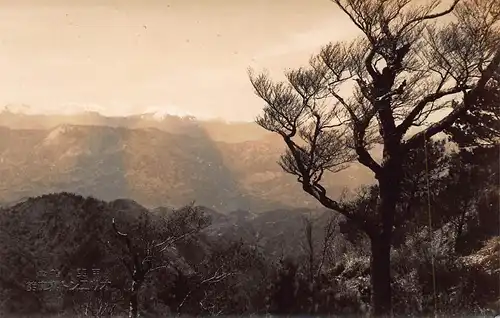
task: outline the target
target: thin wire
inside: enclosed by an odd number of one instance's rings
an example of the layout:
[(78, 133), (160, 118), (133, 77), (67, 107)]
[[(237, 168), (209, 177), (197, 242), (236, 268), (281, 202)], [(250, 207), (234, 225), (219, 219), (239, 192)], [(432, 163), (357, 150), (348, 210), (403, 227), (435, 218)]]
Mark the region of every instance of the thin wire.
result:
[[(500, 269), (500, 248), (498, 251), (499, 267)], [(498, 214), (499, 220), (500, 222), (500, 203), (498, 208), (499, 209)], [(499, 168), (500, 166), (500, 149), (499, 151)], [(499, 282), (499, 288), (500, 286), (500, 276), (499, 274), (498, 284)], [(500, 172), (499, 174), (499, 178), (498, 182), (499, 180), (499, 186), (500, 184)], [(500, 228), (499, 230), (499, 236), (500, 234)], [(499, 194), (499, 199), (500, 197), (500, 192)], [(498, 201), (500, 202), (500, 200)]]
[(427, 139), (425, 135), (425, 130), (424, 132), (424, 140), (425, 162), (426, 181), (427, 185), (427, 204), (428, 210), (429, 228), (429, 232), (431, 252), (432, 279), (433, 283), (434, 308), (434, 317), (437, 317), (437, 307), (438, 309), (437, 301), (436, 284), (435, 263), (435, 259), (434, 252), (432, 248), (433, 239), (432, 222), (431, 203), (430, 186), (429, 171), (428, 160)]

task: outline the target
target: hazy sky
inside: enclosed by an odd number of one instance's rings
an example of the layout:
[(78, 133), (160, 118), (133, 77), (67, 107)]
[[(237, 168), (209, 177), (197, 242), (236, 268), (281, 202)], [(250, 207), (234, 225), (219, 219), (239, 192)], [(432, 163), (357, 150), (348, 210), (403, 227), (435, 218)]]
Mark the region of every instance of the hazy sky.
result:
[(278, 77), (285, 68), (306, 63), (309, 56), (321, 46), (332, 40), (351, 37), (354, 28), (329, 0), (73, 0), (0, 0), (0, 106), (8, 104), (26, 104), (36, 111), (68, 111), (84, 109), (96, 109), (105, 114), (114, 115), (137, 113), (160, 109), (200, 116), (220, 117), (230, 120), (252, 120), (262, 107), (262, 102), (254, 95), (247, 76), (247, 68), (268, 69)]

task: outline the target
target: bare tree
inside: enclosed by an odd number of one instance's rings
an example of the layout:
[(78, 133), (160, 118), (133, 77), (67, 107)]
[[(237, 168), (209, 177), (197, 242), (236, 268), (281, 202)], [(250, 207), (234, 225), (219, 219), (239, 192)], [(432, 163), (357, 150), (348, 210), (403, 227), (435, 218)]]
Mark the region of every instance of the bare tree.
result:
[(208, 285), (214, 285), (222, 282), (234, 274), (234, 273), (229, 271), (225, 271), (222, 266), (205, 276), (200, 277), (199, 281), (195, 284), (195, 287), (187, 292), (182, 299), (182, 300), (178, 305), (176, 309), (177, 314), (180, 315), (183, 307), (189, 299), (191, 295), (195, 292), (203, 291), (204, 295), (203, 299), (199, 303), (201, 309), (208, 311), (212, 314), (218, 314), (222, 312), (222, 310), (217, 308), (218, 310), (214, 311), (210, 311), (210, 309), (214, 310), (217, 306), (211, 303), (209, 307), (205, 306), (211, 301), (207, 300), (208, 297), (206, 287)]
[(106, 301), (102, 295), (96, 294), (91, 295), (86, 295), (86, 301), (82, 304), (77, 304), (74, 300), (74, 314), (78, 317), (93, 317), (97, 318), (104, 317), (110, 317), (115, 315), (116, 305), (109, 301)]
[[(401, 195), (401, 184), (403, 177), (403, 161), (410, 150), (423, 146), (428, 139), (450, 127), (457, 119), (476, 105), (500, 62), (499, 0), (454, 0), (447, 8), (442, 8), (439, 0), (421, 2), (409, 0), (332, 0), (345, 13), (363, 34), (351, 42), (330, 43), (310, 59), (310, 67), (287, 71), (287, 82), (274, 82), (265, 74), (255, 75), (250, 70), (250, 78), (257, 95), (266, 102), (263, 114), (257, 120), (258, 124), (282, 137), (288, 149), (281, 159), (280, 165), (286, 172), (296, 175), (304, 190), (326, 207), (341, 213), (356, 223), (371, 238), (371, 261), (372, 309), (375, 316), (391, 313), (390, 251), (397, 203)], [(379, 195), (374, 215), (367, 218), (358, 215), (349, 206), (329, 196), (321, 181), (326, 172), (338, 172), (354, 159), (372, 171), (378, 183)], [(368, 151), (377, 141), (383, 145), (383, 159), (378, 163)], [(351, 84), (352, 96), (342, 96), (341, 88)], [(449, 114), (439, 119), (438, 111), (450, 110)], [(417, 127), (420, 131), (412, 134), (411, 127)]]
[(112, 224), (116, 235), (124, 241), (126, 247), (125, 251), (127, 255), (122, 261), (132, 280), (130, 292), (129, 311), (129, 317), (134, 318), (139, 317), (139, 292), (147, 277), (147, 275), (155, 271), (175, 266), (167, 254), (175, 243), (187, 238), (198, 233), (204, 228), (210, 224), (209, 220), (203, 216), (197, 208), (192, 206), (188, 206), (172, 213), (177, 213), (181, 217), (166, 219), (165, 225), (162, 229), (166, 231), (164, 238), (159, 240), (151, 237), (151, 234), (155, 235), (153, 227), (148, 226), (148, 218), (143, 225), (143, 233), (139, 233), (139, 237), (132, 239), (129, 235), (118, 230), (114, 218)]
[(314, 221), (309, 217), (304, 217), (305, 248), (307, 256), (307, 274), (309, 298), (309, 313), (312, 314), (316, 312), (317, 304), (316, 290), (320, 281), (324, 266), (327, 259), (328, 255), (331, 250), (336, 231), (336, 224), (338, 224), (338, 216), (331, 216), (324, 227), (320, 248), (317, 250), (315, 249), (314, 234)]

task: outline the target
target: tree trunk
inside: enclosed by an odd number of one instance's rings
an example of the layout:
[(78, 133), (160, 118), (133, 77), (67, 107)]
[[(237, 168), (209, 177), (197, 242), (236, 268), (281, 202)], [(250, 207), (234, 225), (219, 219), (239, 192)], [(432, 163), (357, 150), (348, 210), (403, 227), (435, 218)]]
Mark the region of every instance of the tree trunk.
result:
[(378, 237), (371, 238), (371, 260), (370, 264), (371, 268), (371, 279), (372, 291), (371, 295), (372, 309), (372, 314), (377, 317), (386, 316), (390, 316), (392, 309), (391, 296), (391, 276), (390, 272), (391, 266), (390, 259), (391, 241), (390, 236), (385, 236), (381, 235)]
[(394, 152), (392, 156), (388, 156), (387, 164), (384, 168), (384, 172), (379, 179), (379, 194), (380, 200), (377, 209), (377, 213), (380, 221), (379, 226), (381, 228), (370, 235), (371, 245), (371, 265), (372, 303), (372, 315), (378, 317), (392, 316), (391, 264), (390, 254), (392, 243), (392, 238), (396, 213), (396, 207), (401, 194), (402, 164), (400, 161), (400, 156), (396, 156)]
[(129, 306), (129, 318), (137, 318), (139, 317), (138, 313), (138, 296), (140, 284), (134, 280), (132, 283), (131, 293), (130, 297)]
[(467, 206), (464, 204), (461, 209), (461, 213), (458, 220), (455, 228), (455, 232), (454, 249), (455, 253), (462, 254), (464, 251), (463, 237), (462, 237), (465, 224), (465, 219), (467, 211)]

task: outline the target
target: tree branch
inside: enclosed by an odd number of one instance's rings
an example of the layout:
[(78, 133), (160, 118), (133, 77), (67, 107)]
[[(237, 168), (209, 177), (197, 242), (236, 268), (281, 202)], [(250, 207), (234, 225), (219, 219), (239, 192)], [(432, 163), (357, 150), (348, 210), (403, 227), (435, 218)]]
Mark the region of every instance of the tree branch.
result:
[(365, 66), (368, 72), (372, 78), (373, 80), (377, 80), (381, 75), (376, 69), (373, 65), (373, 60), (375, 56), (376, 52), (376, 48), (377, 47), (373, 46), (370, 51), (365, 60)]
[(375, 175), (379, 174), (381, 170), (381, 166), (377, 163), (369, 153), (366, 148), (364, 142), (366, 130), (371, 120), (376, 113), (375, 108), (371, 108), (373, 110), (367, 113), (361, 118), (358, 117), (347, 102), (337, 93), (332, 89), (330, 89), (332, 95), (342, 104), (349, 115), (353, 126), (354, 144), (356, 153), (358, 156), (358, 161), (367, 167), (375, 173)]
[[(371, 31), (368, 25), (363, 25), (348, 9), (345, 5), (341, 3), (341, 0), (332, 0), (350, 19), (355, 25), (358, 29), (364, 33), (370, 41), (372, 44), (375, 40), (371, 33)], [(356, 9), (352, 7), (351, 3), (351, 7), (355, 13), (359, 15), (359, 12), (356, 12)], [(362, 22), (367, 22), (363, 20), (367, 20), (361, 17)]]
[(488, 66), (484, 71), (474, 88), (465, 94), (464, 98), (461, 104), (456, 106), (454, 110), (444, 118), (437, 122), (431, 125), (423, 131), (416, 134), (403, 144), (406, 151), (414, 148), (423, 143), (424, 140), (430, 138), (436, 134), (439, 133), (452, 126), (457, 119), (468, 111), (477, 101), (489, 80), (491, 79), (498, 70), (500, 66), (500, 49), (499, 49)]
[(337, 212), (343, 215), (347, 218), (351, 220), (369, 235), (374, 233), (374, 231), (370, 224), (364, 219), (355, 214), (355, 211), (328, 197), (326, 193), (326, 189), (319, 184), (313, 185), (302, 182), (303, 190), (312, 196), (317, 200), (325, 207), (329, 209)]
[(396, 38), (397, 38), (401, 37), (408, 27), (409, 27), (413, 24), (416, 24), (422, 22), (426, 20), (430, 20), (438, 18), (446, 15), (452, 12), (461, 0), (454, 0), (454, 1), (449, 8), (441, 12), (433, 14), (430, 14), (414, 18), (408, 21), (402, 26), (398, 32), (397, 31)]
[(416, 105), (410, 112), (400, 125), (397, 125), (396, 132), (401, 139), (407, 131), (412, 125), (415, 121), (415, 120), (424, 109), (428, 103), (432, 103), (446, 96), (452, 95), (463, 91), (467, 87), (460, 86), (456, 86), (445, 90), (441, 90), (434, 93), (428, 95), (421, 99)]
[(332, 239), (335, 234), (335, 231), (334, 222), (338, 219), (331, 217), (327, 225), (324, 230), (325, 232), (325, 236), (323, 240), (322, 252), (320, 262), (318, 266), (316, 274), (316, 279), (321, 273), (322, 269), (325, 262), (328, 249), (328, 247), (330, 244)]
[(191, 231), (183, 233), (182, 235), (177, 236), (168, 238), (162, 242), (155, 245), (155, 248), (160, 248), (159, 252), (161, 252), (165, 251), (168, 247), (177, 242), (183, 239), (200, 231), (200, 228), (196, 228), (191, 230)]

